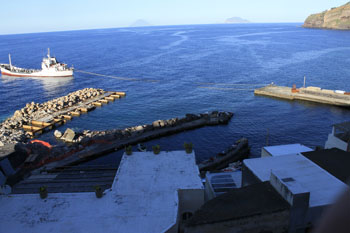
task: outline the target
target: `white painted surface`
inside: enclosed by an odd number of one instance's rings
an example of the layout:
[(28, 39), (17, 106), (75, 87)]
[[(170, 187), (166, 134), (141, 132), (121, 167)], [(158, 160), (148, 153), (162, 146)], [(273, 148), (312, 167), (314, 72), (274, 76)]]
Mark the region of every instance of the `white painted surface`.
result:
[(268, 157), (252, 159), (247, 159), (243, 162), (248, 169), (259, 179), (262, 181), (266, 181), (270, 180), (271, 172), (275, 172), (279, 174), (284, 174), (285, 178), (289, 177), (294, 179), (296, 183), (310, 192), (310, 207), (321, 206), (327, 205), (333, 203), (338, 196), (347, 186), (342, 182), (303, 156), (297, 155), (284, 155), (286, 156)]
[(312, 149), (303, 145), (299, 144), (289, 144), (285, 145), (271, 146), (263, 147), (261, 157), (272, 156), (278, 156), (292, 154), (297, 154), (297, 153), (313, 151)]
[(135, 152), (130, 156), (124, 155), (111, 189), (101, 199), (97, 199), (94, 193), (50, 194), (47, 199), (41, 200), (38, 194), (14, 195), (0, 196), (0, 232), (58, 232), (135, 232), (163, 232), (176, 223), (178, 204), (177, 189), (203, 189), (199, 174), (198, 167), (196, 166), (194, 153), (188, 155), (183, 151), (175, 151), (167, 153), (162, 151), (159, 155), (155, 155), (151, 152)]
[(342, 150), (345, 151), (347, 150), (348, 144), (337, 137), (336, 137), (333, 133), (328, 135), (328, 139), (325, 144), (325, 149), (337, 148)]

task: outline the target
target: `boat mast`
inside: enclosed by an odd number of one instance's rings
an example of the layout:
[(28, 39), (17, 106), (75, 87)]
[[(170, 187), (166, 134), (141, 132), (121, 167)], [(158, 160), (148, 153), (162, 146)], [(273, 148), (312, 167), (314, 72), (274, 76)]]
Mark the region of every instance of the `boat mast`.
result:
[(50, 57), (50, 48), (48, 48), (48, 54), (47, 55), (49, 59)]
[(9, 61), (10, 69), (12, 72), (12, 64), (11, 59), (11, 55), (9, 53)]

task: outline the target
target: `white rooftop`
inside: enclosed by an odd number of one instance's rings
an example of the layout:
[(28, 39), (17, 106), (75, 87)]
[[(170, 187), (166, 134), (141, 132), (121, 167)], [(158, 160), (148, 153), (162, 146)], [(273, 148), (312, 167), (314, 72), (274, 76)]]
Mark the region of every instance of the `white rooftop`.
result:
[[(347, 188), (345, 184), (303, 156), (301, 155), (284, 155), (286, 156), (268, 157), (244, 160), (244, 164), (260, 181), (270, 181), (271, 172), (279, 174), (283, 174), (283, 178), (292, 178), (305, 190), (310, 192), (309, 206), (311, 207), (327, 205), (333, 203), (341, 191)], [(288, 187), (288, 182), (285, 183)]]
[(130, 156), (124, 155), (121, 162), (111, 189), (100, 199), (96, 198), (94, 193), (79, 193), (49, 194), (47, 198), (43, 200), (36, 194), (0, 195), (0, 232), (58, 232), (123, 232), (163, 232), (176, 223), (178, 203), (177, 189), (203, 189), (194, 154), (187, 154), (183, 151), (175, 151), (173, 152), (162, 152), (156, 156), (151, 152), (135, 152)]
[(313, 151), (312, 149), (301, 144), (289, 144), (285, 145), (269, 146), (263, 147), (271, 156), (278, 156), (290, 154), (297, 154), (297, 153)]

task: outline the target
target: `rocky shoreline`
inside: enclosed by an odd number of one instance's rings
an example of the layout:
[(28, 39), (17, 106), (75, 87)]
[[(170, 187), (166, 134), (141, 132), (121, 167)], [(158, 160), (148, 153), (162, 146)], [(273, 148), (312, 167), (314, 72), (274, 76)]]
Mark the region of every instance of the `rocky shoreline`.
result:
[(350, 30), (350, 2), (338, 7), (334, 7), (328, 10), (324, 11), (320, 13), (310, 15), (305, 21), (303, 25), (304, 28), (310, 28), (329, 29), (346, 30)]
[[(68, 94), (68, 95), (51, 100), (44, 103), (34, 103), (36, 102), (27, 103), (22, 109), (15, 111), (15, 113), (0, 124), (0, 147), (9, 144), (15, 144), (21, 142), (27, 142), (31, 138), (30, 134), (22, 129), (23, 125), (27, 125), (33, 120), (47, 122), (53, 119), (61, 114), (65, 110), (69, 111), (69, 109), (78, 105), (83, 104), (89, 100), (92, 100), (97, 97), (105, 94), (107, 92), (101, 89), (90, 88), (86, 88)], [(91, 103), (87, 103), (85, 107), (90, 108), (94, 107)]]

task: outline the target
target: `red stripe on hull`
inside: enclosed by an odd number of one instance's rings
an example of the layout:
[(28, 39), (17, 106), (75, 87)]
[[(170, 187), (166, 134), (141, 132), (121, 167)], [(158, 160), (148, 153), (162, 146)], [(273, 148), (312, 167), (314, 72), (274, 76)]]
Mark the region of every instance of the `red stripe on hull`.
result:
[(59, 76), (37, 76), (33, 75), (35, 76), (26, 75), (22, 75), (18, 74), (17, 76), (17, 74), (7, 73), (2, 71), (1, 74), (3, 75), (17, 77), (48, 77), (46, 78), (51, 77), (71, 77), (74, 75)]

